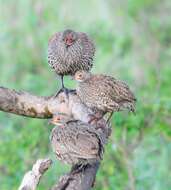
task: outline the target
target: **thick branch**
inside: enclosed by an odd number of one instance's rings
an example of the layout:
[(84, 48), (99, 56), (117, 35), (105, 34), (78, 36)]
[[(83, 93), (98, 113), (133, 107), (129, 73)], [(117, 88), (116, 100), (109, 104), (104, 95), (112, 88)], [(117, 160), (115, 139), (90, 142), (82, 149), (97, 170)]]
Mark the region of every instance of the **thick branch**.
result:
[[(82, 170), (78, 172), (77, 173), (77, 168), (71, 172), (60, 178), (59, 182), (51, 189), (54, 190), (89, 190), (93, 187), (95, 180), (96, 174), (99, 168), (100, 162), (97, 162), (91, 165), (88, 165)], [(98, 121), (96, 125), (96, 130), (98, 130), (99, 135), (104, 138), (103, 144), (106, 144), (109, 137), (111, 133), (111, 126), (110, 124), (106, 125), (106, 120), (102, 119)]]
[[(6, 112), (29, 117), (40, 118), (44, 119), (51, 118), (55, 113), (60, 112), (65, 113), (72, 116), (74, 119), (83, 121), (84, 122), (89, 122), (93, 113), (92, 110), (88, 109), (81, 101), (75, 92), (71, 91), (67, 97), (64, 92), (59, 93), (57, 97), (53, 96), (49, 97), (42, 97), (36, 96), (26, 92), (19, 92), (2, 87), (0, 87), (0, 110)], [(97, 171), (99, 167), (99, 163), (95, 164), (86, 168), (86, 169), (74, 174), (70, 173), (62, 177), (57, 185), (52, 190), (90, 190), (94, 182)], [(32, 174), (33, 170), (26, 174), (20, 187), (20, 189), (24, 189), (27, 190), (26, 186), (23, 186), (23, 184), (31, 184), (30, 179), (26, 176), (30, 176)], [(108, 138), (111, 132), (110, 128), (103, 128), (102, 126), (106, 125), (106, 120), (102, 119), (97, 126), (104, 129)], [(34, 188), (30, 188), (31, 190), (36, 188), (37, 184), (40, 179), (39, 177), (35, 179), (38, 181), (34, 183)]]
[(99, 167), (99, 162), (96, 163), (90, 166), (88, 166), (82, 171), (76, 173), (72, 173), (66, 174), (67, 175), (61, 177), (57, 185), (56, 185), (50, 190), (90, 190), (93, 186), (95, 181), (95, 177)]
[(47, 119), (47, 118), (51, 118), (54, 113), (58, 112), (62, 112), (71, 115), (76, 119), (78, 119), (86, 122), (89, 120), (89, 116), (92, 112), (85, 107), (81, 102), (77, 95), (73, 92), (70, 92), (68, 98), (62, 91), (56, 98), (55, 96), (45, 97), (36, 96), (26, 92), (21, 91), (19, 92), (2, 87), (0, 87), (0, 110), (6, 112), (8, 112), (29, 117)]

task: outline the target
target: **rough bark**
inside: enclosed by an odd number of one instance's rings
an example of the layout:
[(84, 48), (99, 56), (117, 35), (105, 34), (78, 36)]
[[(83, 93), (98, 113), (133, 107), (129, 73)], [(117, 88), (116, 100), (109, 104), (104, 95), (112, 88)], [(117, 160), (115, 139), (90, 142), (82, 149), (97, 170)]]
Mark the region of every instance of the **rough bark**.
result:
[(52, 164), (52, 160), (50, 159), (39, 159), (39, 161), (38, 159), (34, 165), (33, 164), (32, 170), (28, 171), (24, 176), (19, 188), (19, 190), (36, 190), (37, 186), (38, 185), (40, 180), (42, 176), (51, 165)]
[(87, 190), (91, 189), (94, 185), (96, 174), (98, 170), (100, 163), (98, 162), (90, 166), (89, 164), (83, 171), (80, 171), (76, 173), (69, 173), (63, 176), (59, 179), (59, 182), (50, 190)]
[(68, 98), (62, 91), (57, 97), (55, 96), (43, 97), (30, 94), (30, 93), (22, 91), (17, 92), (19, 91), (8, 89), (9, 88), (0, 87), (0, 110), (2, 111), (11, 113), (24, 116), (36, 118), (47, 119), (52, 117), (54, 113), (61, 112), (71, 115), (76, 119), (81, 120), (86, 122), (90, 119), (90, 114), (92, 114), (92, 111), (85, 107), (81, 102), (77, 95), (76, 95), (74, 91), (71, 91), (68, 96)]
[[(70, 115), (74, 118), (86, 122), (90, 121), (93, 112), (84, 105), (74, 91), (71, 91), (67, 96), (62, 92), (56, 96), (42, 97), (33, 95), (27, 92), (21, 91), (19, 92), (15, 90), (7, 89), (9, 88), (0, 87), (0, 110), (6, 112), (29, 117), (45, 119), (51, 118), (54, 114), (58, 112), (62, 112)], [(51, 189), (54, 190), (89, 190), (93, 186), (96, 174), (100, 163), (95, 164), (87, 167), (83, 170), (76, 173), (69, 173), (60, 178), (59, 182)], [(33, 178), (34, 175), (30, 175), (35, 172), (33, 171), (35, 167), (33, 165), (33, 170), (27, 173), (24, 178), (21, 184), (19, 189), (26, 190), (30, 189), (35, 190), (39, 182), (41, 176), (43, 175), (44, 171), (39, 173), (37, 178)], [(104, 119), (99, 123), (99, 127), (104, 125), (105, 120)], [(109, 136), (111, 131), (110, 129), (106, 131), (106, 135)], [(32, 182), (35, 180), (35, 183), (30, 183)], [(37, 161), (36, 166), (37, 168)], [(27, 187), (28, 183), (29, 186)]]

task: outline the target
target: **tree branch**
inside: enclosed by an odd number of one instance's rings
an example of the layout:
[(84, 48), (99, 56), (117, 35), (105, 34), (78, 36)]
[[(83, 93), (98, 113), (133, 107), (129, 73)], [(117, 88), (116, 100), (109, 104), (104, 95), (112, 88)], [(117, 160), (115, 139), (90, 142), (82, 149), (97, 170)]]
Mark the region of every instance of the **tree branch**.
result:
[[(67, 97), (62, 91), (58, 96), (43, 97), (33, 95), (29, 93), (21, 91), (19, 92), (2, 87), (0, 87), (0, 110), (6, 112), (29, 117), (45, 119), (51, 118), (55, 113), (60, 112), (67, 114), (73, 117), (74, 119), (83, 121), (84, 122), (89, 122), (93, 113), (93, 111), (87, 108), (81, 101), (74, 91), (70, 91)], [(57, 185), (56, 185), (51, 189), (56, 190), (89, 190), (93, 186), (95, 179), (96, 174), (99, 167), (100, 163), (95, 163), (94, 165), (88, 166), (83, 170), (79, 172), (75, 173), (69, 173), (60, 178), (60, 180)], [(41, 161), (37, 161), (32, 170), (27, 173), (24, 177), (19, 189), (22, 190), (35, 190), (42, 175), (38, 169), (43, 161), (42, 159)], [(107, 137), (110, 136), (111, 130), (110, 126), (105, 127), (107, 122), (103, 119), (98, 122), (97, 127), (101, 128), (105, 133)], [(35, 174), (35, 167), (37, 173)]]
[(98, 162), (90, 166), (89, 164), (83, 171), (80, 171), (76, 173), (70, 173), (63, 176), (59, 179), (59, 182), (50, 190), (87, 190), (91, 189), (94, 185), (95, 179), (96, 174), (99, 168), (100, 163)]
[(85, 122), (89, 121), (90, 117), (90, 115), (93, 112), (83, 105), (77, 95), (72, 91), (69, 93), (68, 98), (62, 91), (56, 98), (55, 96), (45, 97), (36, 96), (24, 91), (16, 92), (18, 91), (7, 89), (9, 88), (0, 87), (0, 110), (2, 111), (11, 113), (24, 116), (36, 118), (47, 119), (52, 117), (54, 113), (61, 112), (71, 115), (76, 119), (78, 119)]
[(33, 164), (32, 170), (28, 171), (24, 176), (20, 186), (19, 189), (20, 190), (36, 190), (38, 184), (40, 180), (40, 179), (42, 176), (51, 165), (52, 164), (52, 160), (50, 159), (39, 159), (39, 161), (38, 159), (34, 165)]

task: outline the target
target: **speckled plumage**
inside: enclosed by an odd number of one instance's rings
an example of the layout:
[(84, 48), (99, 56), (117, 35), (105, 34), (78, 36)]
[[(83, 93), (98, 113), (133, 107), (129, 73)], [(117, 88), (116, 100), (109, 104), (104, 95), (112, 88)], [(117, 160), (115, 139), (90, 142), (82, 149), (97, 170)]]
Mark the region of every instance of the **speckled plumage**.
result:
[(105, 143), (106, 138), (104, 134), (100, 133), (92, 126), (88, 124), (84, 123), (80, 121), (69, 121), (60, 126), (58, 126), (53, 129), (51, 135), (51, 142), (54, 153), (55, 152), (57, 159), (58, 159), (65, 163), (73, 165), (84, 165), (88, 163), (90, 164), (95, 162), (101, 159), (102, 157), (103, 151), (103, 147)]
[[(48, 62), (49, 64), (58, 75), (74, 75), (76, 71), (80, 70), (84, 70), (89, 71), (92, 67), (93, 63), (92, 65), (93, 57), (95, 52), (95, 48), (93, 43), (88, 36), (84, 33), (79, 32), (75, 32), (71, 30), (66, 30), (63, 32), (59, 32), (53, 35), (51, 39), (49, 40), (48, 51)], [(75, 41), (71, 44), (73, 45), (66, 46), (65, 42), (64, 41), (64, 36), (66, 32), (71, 32), (75, 37)]]
[(100, 111), (104, 114), (107, 112), (114, 112), (122, 110), (126, 108), (130, 111), (135, 111), (135, 105), (136, 99), (134, 95), (129, 88), (127, 84), (112, 77), (103, 75), (102, 74), (96, 75), (90, 74), (92, 73), (78, 71), (75, 75), (75, 79), (79, 82), (78, 86), (76, 90), (78, 95), (84, 104), (91, 108), (95, 110)]

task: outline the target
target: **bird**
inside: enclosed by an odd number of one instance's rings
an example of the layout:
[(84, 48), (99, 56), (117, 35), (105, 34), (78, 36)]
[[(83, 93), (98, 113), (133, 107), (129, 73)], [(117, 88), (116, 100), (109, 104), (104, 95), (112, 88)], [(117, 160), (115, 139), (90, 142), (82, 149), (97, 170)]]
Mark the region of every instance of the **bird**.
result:
[(53, 35), (50, 39), (48, 45), (48, 62), (50, 66), (56, 73), (58, 75), (61, 77), (62, 89), (60, 90), (67, 90), (64, 85), (64, 81), (63, 77), (66, 75), (70, 75), (72, 76), (79, 70), (83, 70), (88, 71), (92, 68), (93, 64), (93, 59), (95, 52), (95, 46), (93, 42), (87, 34), (82, 32), (77, 32), (73, 30), (69, 29), (67, 29), (62, 32), (58, 32)]
[(77, 168), (82, 168), (88, 164), (90, 165), (101, 160), (102, 158), (103, 153), (104, 149), (104, 145), (106, 142), (106, 136), (102, 133), (95, 129), (94, 127), (87, 123), (82, 122), (78, 120), (72, 120), (70, 116), (68, 116), (62, 113), (58, 113), (53, 116), (53, 117), (50, 122), (56, 126), (52, 131), (51, 134), (51, 140), (52, 148), (58, 160), (62, 161), (64, 163), (70, 164), (74, 168), (79, 167)]
[(127, 109), (130, 111), (135, 113), (135, 107), (136, 99), (133, 93), (125, 82), (118, 80), (113, 77), (101, 74), (93, 74), (89, 72), (83, 71), (77, 71), (75, 74), (74, 78), (78, 83), (76, 90), (77, 94), (85, 105), (93, 110), (98, 113), (94, 119), (98, 119), (97, 120), (101, 118), (109, 111), (110, 115), (107, 121), (108, 122), (111, 118), (114, 112), (123, 111), (121, 110)]

